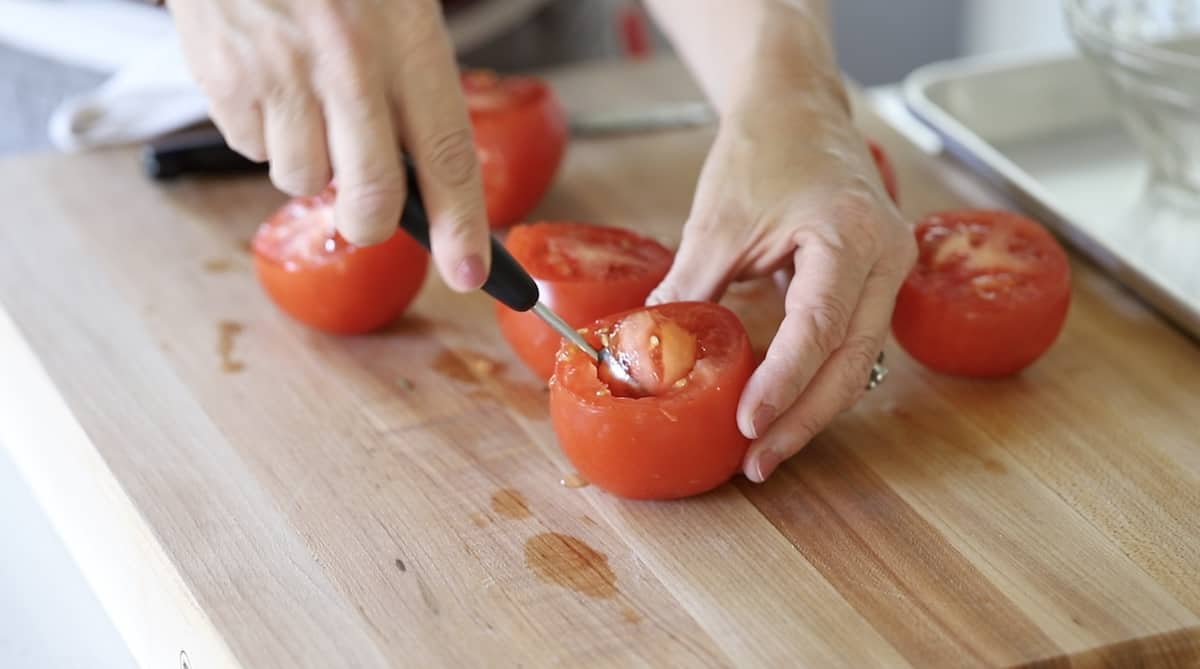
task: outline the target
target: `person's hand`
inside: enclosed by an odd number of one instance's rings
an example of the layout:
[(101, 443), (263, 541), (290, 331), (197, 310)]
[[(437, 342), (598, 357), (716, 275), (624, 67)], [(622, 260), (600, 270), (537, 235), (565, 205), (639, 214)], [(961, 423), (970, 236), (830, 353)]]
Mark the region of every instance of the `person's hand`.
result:
[(785, 317), (762, 362), (749, 381), (740, 400), (737, 417), (740, 430), (753, 441), (742, 468), (750, 480), (761, 482), (784, 460), (798, 451), (839, 413), (860, 399), (884, 342), (897, 292), (917, 256), (913, 234), (885, 193), (863, 139), (852, 125), (840, 87), (744, 96), (753, 105), (736, 107), (724, 115), (719, 133), (704, 166), (674, 265), (648, 302), (717, 299), (731, 280), (778, 273), (786, 280)]
[(386, 240), (396, 228), (406, 193), (400, 149), (412, 152), (430, 217), (432, 252), (440, 272), (453, 289), (477, 289), (485, 280), (490, 262), (488, 230), (479, 169), (452, 46), (444, 27), (439, 3), (434, 0), (345, 0), (338, 2), (271, 0), (173, 0), (170, 4), (191, 69), (210, 100), (210, 114), (231, 147), (254, 161), (269, 160), (271, 181), (291, 195), (315, 194), (335, 176), (338, 190), (334, 213), (338, 232), (353, 244), (366, 245)]

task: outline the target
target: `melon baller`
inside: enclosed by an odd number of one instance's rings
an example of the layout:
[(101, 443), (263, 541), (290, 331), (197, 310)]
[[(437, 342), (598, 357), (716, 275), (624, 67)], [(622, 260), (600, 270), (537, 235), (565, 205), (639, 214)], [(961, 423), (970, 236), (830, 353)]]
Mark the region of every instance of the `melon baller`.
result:
[[(613, 378), (633, 388), (638, 387), (628, 371), (608, 348), (596, 349), (576, 330), (540, 300), (540, 293), (536, 282), (495, 237), (490, 237), (492, 261), (490, 271), (482, 290), (501, 303), (516, 311), (531, 311), (559, 334), (587, 354), (599, 364), (604, 365)], [(426, 249), (430, 250), (429, 222), (417, 178), (416, 168), (406, 155), (404, 159), (408, 192), (399, 226)]]

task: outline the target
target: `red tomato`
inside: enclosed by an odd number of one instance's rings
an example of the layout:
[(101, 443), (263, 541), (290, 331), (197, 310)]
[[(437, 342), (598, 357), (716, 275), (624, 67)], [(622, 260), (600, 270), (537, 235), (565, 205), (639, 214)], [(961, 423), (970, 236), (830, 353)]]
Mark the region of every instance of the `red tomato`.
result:
[(552, 89), (543, 81), (534, 77), (501, 77), (486, 71), (473, 71), (462, 74), (462, 81), (474, 133), (477, 152), (480, 161), (489, 221), (493, 227), (503, 227), (519, 221), (531, 211), (549, 187), (564, 153), (567, 139), (566, 115)]
[(404, 232), (398, 231), (385, 242), (367, 247), (358, 247), (348, 243), (336, 233), (331, 212), (337, 190), (331, 185), (318, 196), (293, 198), (260, 226), (252, 242), (258, 277), (265, 290), (280, 308), (298, 320), (318, 329), (337, 334), (356, 334), (371, 331), (388, 323), (400, 315), (420, 290), (426, 275), (428, 256), (424, 249)]
[[(551, 419), (563, 451), (585, 478), (618, 496), (641, 499), (669, 499), (698, 494), (721, 485), (738, 471), (749, 443), (737, 427), (736, 408), (754, 365), (750, 341), (743, 325), (730, 310), (712, 303), (686, 302), (661, 305), (605, 318), (593, 324), (584, 335), (595, 345), (619, 332), (623, 323), (648, 312), (654, 319), (654, 332), (663, 333), (667, 323), (691, 335), (675, 342), (687, 347), (691, 343), (691, 368), (675, 381), (642, 397), (618, 396), (599, 376), (596, 364), (588, 355), (565, 342), (560, 350), (550, 388)], [(636, 336), (617, 353), (628, 353), (650, 338)], [(637, 354), (645, 360), (653, 356), (648, 346)], [(668, 337), (660, 337), (659, 347), (673, 346)], [(679, 353), (663, 351), (663, 359)], [(645, 332), (639, 324), (632, 330)]]
[(1070, 270), (1067, 255), (1052, 235), (1036, 222), (1014, 213), (1001, 211), (967, 210), (934, 214), (921, 221), (915, 229), (919, 250), (919, 262), (900, 290), (891, 326), (898, 341), (912, 356), (933, 369), (950, 374), (991, 378), (1015, 373), (1034, 362), (1052, 344), (1063, 326), (1070, 301)]
[[(522, 264), (538, 283), (542, 300), (572, 326), (580, 327), (604, 316), (641, 306), (649, 294), (665, 276), (672, 261), (672, 253), (657, 242), (620, 228), (569, 222), (542, 222), (512, 227), (505, 244), (516, 260)], [(496, 314), (503, 335), (524, 363), (542, 379), (548, 379), (552, 373), (561, 337), (530, 312), (517, 312), (497, 303)]]
[(876, 165), (885, 188), (894, 203), (898, 203), (898, 185), (896, 175), (893, 167), (883, 147), (873, 140), (868, 140), (868, 147)]

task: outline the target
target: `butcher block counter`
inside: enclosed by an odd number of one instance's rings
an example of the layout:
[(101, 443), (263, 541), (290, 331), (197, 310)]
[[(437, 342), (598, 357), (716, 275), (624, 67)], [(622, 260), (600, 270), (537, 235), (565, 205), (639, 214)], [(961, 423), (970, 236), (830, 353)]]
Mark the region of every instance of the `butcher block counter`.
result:
[[(339, 339), (307, 330), (278, 312), (258, 288), (246, 244), (258, 222), (284, 200), (262, 177), (197, 180), (162, 186), (143, 179), (133, 150), (13, 158), (0, 164), (0, 308), (0, 436), (139, 662), (147, 667), (618, 666), (1197, 666), (1200, 662), (1200, 349), (1087, 263), (1075, 262), (1073, 303), (1064, 333), (1043, 360), (1013, 380), (978, 382), (931, 374), (889, 343), (890, 377), (762, 486), (739, 479), (699, 498), (666, 503), (628, 502), (576, 482), (549, 425), (544, 384), (521, 367), (500, 337), (485, 295), (455, 295), (433, 276), (407, 316), (375, 335)], [(674, 244), (712, 129), (692, 129), (621, 138), (574, 140), (556, 184), (534, 216), (599, 221), (642, 229)], [(554, 80), (570, 109), (628, 108), (698, 95), (676, 62), (565, 71)], [(861, 108), (861, 125), (889, 149), (898, 168), (903, 209), (909, 217), (952, 206), (990, 204), (985, 193), (948, 163), (926, 156)], [(775, 292), (754, 284), (732, 291), (759, 346), (779, 313)]]

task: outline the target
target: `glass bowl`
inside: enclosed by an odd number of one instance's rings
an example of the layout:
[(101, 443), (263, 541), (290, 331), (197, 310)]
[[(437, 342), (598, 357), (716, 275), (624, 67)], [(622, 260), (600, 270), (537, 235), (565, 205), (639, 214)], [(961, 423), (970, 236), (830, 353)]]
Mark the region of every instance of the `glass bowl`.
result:
[(1067, 19), (1073, 37), (1087, 59), (1091, 61), (1106, 81), (1123, 122), (1149, 162), (1151, 185), (1181, 195), (1191, 206), (1200, 203), (1200, 0), (1065, 0)]

